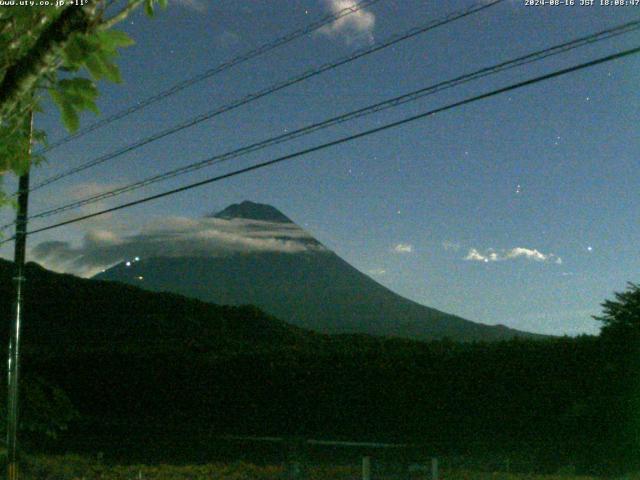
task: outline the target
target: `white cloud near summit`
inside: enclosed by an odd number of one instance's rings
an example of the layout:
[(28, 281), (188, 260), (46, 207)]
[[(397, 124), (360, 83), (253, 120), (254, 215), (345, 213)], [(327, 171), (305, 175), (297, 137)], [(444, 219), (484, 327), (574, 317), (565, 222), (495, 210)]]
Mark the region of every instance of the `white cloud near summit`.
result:
[(321, 28), (318, 32), (330, 36), (343, 36), (347, 43), (364, 40), (369, 43), (374, 42), (373, 32), (375, 24), (375, 15), (363, 8), (356, 10), (357, 6), (356, 0), (326, 0), (325, 2), (332, 14), (336, 15), (348, 9), (354, 9), (352, 13), (341, 17), (333, 22)]
[(52, 241), (42, 242), (30, 250), (30, 259), (51, 270), (89, 277), (122, 261), (136, 257), (213, 257), (234, 254), (242, 254), (266, 252), (275, 252), (292, 254), (313, 251), (325, 251), (324, 247), (318, 243), (306, 232), (294, 224), (241, 219), (226, 220), (215, 218), (192, 219), (183, 217), (172, 217), (146, 226), (134, 235), (121, 235), (105, 230), (95, 230), (86, 234), (80, 245), (74, 246), (68, 242)]
[(470, 249), (465, 259), (469, 261), (492, 262), (511, 260), (522, 258), (538, 262), (552, 262), (558, 264), (562, 264), (562, 259), (553, 253), (545, 254), (536, 249), (532, 249), (521, 247), (516, 247), (511, 249), (497, 251), (491, 248), (481, 252), (475, 248)]
[(413, 245), (404, 243), (397, 243), (392, 249), (393, 253), (403, 254), (412, 253), (414, 249)]

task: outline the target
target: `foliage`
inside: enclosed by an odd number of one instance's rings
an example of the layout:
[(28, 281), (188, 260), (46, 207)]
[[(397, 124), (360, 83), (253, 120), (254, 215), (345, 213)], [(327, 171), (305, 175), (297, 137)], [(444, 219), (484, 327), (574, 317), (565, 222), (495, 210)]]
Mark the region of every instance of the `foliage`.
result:
[[(123, 20), (137, 7), (144, 4), (147, 14), (152, 15), (156, 4), (165, 7), (168, 0), (145, 0), (107, 1), (87, 1), (84, 6), (66, 5), (57, 8), (52, 1), (50, 6), (26, 6), (0, 7), (0, 173), (11, 171), (17, 174), (23, 173), (29, 165), (29, 119), (31, 111), (40, 111), (44, 100), (44, 92), (48, 92), (60, 111), (63, 124), (72, 132), (79, 128), (79, 114), (87, 109), (97, 114), (96, 99), (99, 93), (95, 82), (104, 79), (117, 83), (122, 79), (115, 61), (119, 50), (134, 43), (125, 33), (110, 29), (114, 25)], [(33, 140), (40, 143), (47, 142), (44, 132), (36, 131)], [(41, 158), (33, 157), (30, 162), (37, 163)]]
[(593, 317), (602, 324), (600, 337), (601, 347), (602, 368), (597, 382), (602, 386), (587, 399), (582, 421), (593, 425), (593, 431), (601, 431), (609, 440), (608, 444), (598, 453), (609, 462), (627, 466), (633, 466), (640, 472), (640, 459), (637, 454), (640, 449), (640, 285), (629, 282), (626, 291), (614, 293), (614, 299), (608, 299), (602, 303), (603, 314)]
[[(21, 381), (21, 406), (20, 429), (24, 432), (29, 432), (54, 438), (60, 433), (68, 429), (70, 423), (79, 418), (79, 414), (63, 390), (38, 376), (28, 375)], [(6, 418), (6, 405), (3, 401), (0, 405), (0, 418)], [(0, 398), (7, 398), (6, 387), (3, 382), (0, 389)], [(1, 424), (1, 433), (6, 425)]]
[(603, 310), (603, 314), (594, 318), (602, 323), (601, 334), (606, 337), (614, 337), (633, 345), (640, 337), (640, 285), (629, 282), (627, 290), (623, 292), (619, 292), (615, 293), (615, 300), (607, 300), (602, 304)]

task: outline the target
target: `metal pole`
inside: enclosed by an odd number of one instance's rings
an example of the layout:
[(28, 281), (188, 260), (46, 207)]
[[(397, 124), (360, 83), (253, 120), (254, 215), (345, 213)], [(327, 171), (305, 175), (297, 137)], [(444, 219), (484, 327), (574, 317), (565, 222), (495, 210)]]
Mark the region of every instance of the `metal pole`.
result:
[(438, 459), (434, 457), (431, 461), (431, 476), (432, 480), (438, 480), (439, 476), (438, 467)]
[[(7, 480), (18, 480), (17, 436), (18, 424), (18, 413), (19, 359), (20, 324), (22, 319), (23, 307), (24, 270), (26, 247), (26, 235), (28, 208), (29, 178), (29, 165), (26, 172), (19, 177), (18, 200), (16, 223), (14, 257), (14, 267), (15, 299), (13, 323), (11, 329), (8, 353), (8, 388), (7, 411), (7, 454), (8, 458), (7, 473)], [(29, 121), (29, 137), (28, 156), (31, 156), (31, 139), (33, 127), (33, 113), (31, 111)], [(31, 161), (28, 157), (28, 166)]]
[(371, 458), (370, 456), (366, 456), (362, 458), (362, 480), (371, 480)]

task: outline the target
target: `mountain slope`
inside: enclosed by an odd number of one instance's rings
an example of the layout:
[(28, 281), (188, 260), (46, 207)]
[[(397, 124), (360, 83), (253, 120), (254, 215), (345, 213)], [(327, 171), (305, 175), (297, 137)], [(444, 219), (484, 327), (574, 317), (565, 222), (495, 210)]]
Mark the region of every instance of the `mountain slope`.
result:
[(362, 273), (322, 245), (275, 208), (250, 202), (229, 206), (212, 218), (234, 222), (249, 222), (252, 234), (264, 238), (271, 234), (276, 241), (296, 241), (308, 248), (292, 253), (281, 251), (260, 251), (236, 252), (215, 256), (155, 256), (131, 263), (122, 263), (98, 275), (96, 279), (117, 281), (133, 284), (152, 291), (169, 291), (210, 302), (229, 305), (252, 304), (292, 324), (324, 333), (364, 333), (376, 335), (397, 336), (422, 340), (449, 338), (460, 341), (500, 340), (520, 336), (525, 337), (534, 335), (500, 326), (483, 325), (424, 306), (399, 296)]

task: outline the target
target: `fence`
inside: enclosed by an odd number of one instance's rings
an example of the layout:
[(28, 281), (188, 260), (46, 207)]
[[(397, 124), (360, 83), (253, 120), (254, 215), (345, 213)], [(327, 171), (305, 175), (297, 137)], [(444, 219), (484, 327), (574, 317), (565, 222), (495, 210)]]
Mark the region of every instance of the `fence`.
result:
[[(88, 465), (95, 464), (118, 469), (140, 466), (141, 479), (156, 480), (152, 465), (173, 466), (186, 469), (193, 468), (205, 471), (209, 465), (213, 472), (232, 470), (233, 474), (224, 473), (231, 478), (254, 478), (262, 480), (361, 480), (424, 480), (439, 479), (454, 480), (468, 477), (494, 479), (497, 472), (514, 475), (549, 474), (575, 471), (574, 466), (563, 463), (544, 464), (535, 445), (513, 445), (510, 449), (470, 442), (453, 445), (442, 443), (418, 444), (363, 442), (292, 437), (224, 435), (209, 433), (146, 431), (124, 437), (119, 435), (109, 436), (94, 433), (66, 436), (53, 443), (50, 450), (37, 449), (45, 455), (75, 455)], [(216, 473), (202, 473), (199, 478), (226, 478)], [(125, 480), (139, 479), (138, 470), (133, 476), (121, 477)], [(189, 442), (184, 442), (185, 436), (189, 436)], [(163, 480), (174, 477), (164, 475)], [(242, 473), (248, 469), (252, 474)]]
[[(277, 443), (282, 444), (285, 451), (286, 477), (290, 480), (306, 480), (309, 471), (319, 463), (336, 462), (336, 457), (340, 458), (347, 463), (353, 463), (354, 458), (359, 458), (361, 480), (372, 480), (381, 478), (403, 480), (439, 480), (439, 460), (435, 457), (429, 458), (424, 461), (417, 459), (412, 445), (372, 442), (343, 441), (271, 437), (224, 436), (228, 440)], [(334, 449), (329, 453), (330, 459), (323, 459), (317, 450), (324, 447)], [(378, 452), (392, 450), (393, 453), (382, 455)], [(343, 449), (342, 455), (336, 455), (335, 449)], [(402, 455), (397, 454), (402, 451)]]

